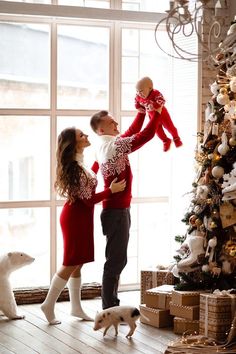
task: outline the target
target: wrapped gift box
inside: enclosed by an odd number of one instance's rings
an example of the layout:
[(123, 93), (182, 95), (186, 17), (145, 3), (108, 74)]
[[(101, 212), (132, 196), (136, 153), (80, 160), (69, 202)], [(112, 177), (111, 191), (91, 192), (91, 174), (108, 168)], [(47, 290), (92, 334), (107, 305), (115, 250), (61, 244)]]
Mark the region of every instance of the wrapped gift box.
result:
[(174, 290), (172, 294), (172, 301), (174, 304), (186, 306), (190, 306), (199, 305), (200, 301), (200, 291), (180, 291)]
[(199, 318), (199, 305), (191, 306), (185, 306), (174, 304), (171, 300), (170, 305), (170, 314), (175, 316), (191, 320), (198, 320)]
[(161, 270), (154, 268), (149, 268), (151, 269), (141, 270), (141, 304), (145, 303), (144, 302), (144, 295), (146, 290), (165, 284), (174, 285), (176, 281), (174, 276), (170, 271), (166, 270)]
[[(207, 336), (208, 337), (216, 340), (217, 341), (225, 341), (227, 336), (226, 332), (214, 332), (209, 330)], [(205, 331), (200, 326), (199, 330), (199, 334), (201, 335), (205, 335)]]
[(226, 340), (226, 334), (229, 330), (231, 326), (232, 318), (235, 312), (236, 304), (236, 296), (231, 294), (217, 293), (212, 294), (208, 293), (209, 294), (200, 294), (200, 325), (199, 323), (200, 330), (200, 334), (213, 338), (217, 340)]
[(182, 334), (187, 331), (195, 332), (199, 332), (199, 321), (197, 320), (189, 320), (182, 318), (178, 317), (174, 317), (174, 333), (177, 334)]
[(149, 307), (157, 309), (169, 309), (169, 304), (171, 300), (171, 295), (173, 291), (173, 285), (161, 285), (163, 286), (156, 287), (145, 291), (144, 298), (144, 303), (145, 303), (147, 307)]
[(147, 305), (142, 304), (141, 306), (140, 304), (140, 312), (141, 314), (140, 321), (145, 324), (151, 325), (151, 326), (159, 328), (164, 327), (169, 327), (173, 325), (173, 316), (170, 315), (170, 311), (168, 310), (155, 309), (145, 306)]
[(208, 332), (209, 331), (216, 332), (223, 333), (221, 332), (226, 332), (230, 329), (231, 325), (231, 315), (230, 318), (226, 319), (215, 319), (207, 318), (207, 324), (204, 322), (206, 322), (206, 318), (200, 318), (200, 320), (199, 327), (203, 330), (205, 329), (205, 325), (207, 325)]

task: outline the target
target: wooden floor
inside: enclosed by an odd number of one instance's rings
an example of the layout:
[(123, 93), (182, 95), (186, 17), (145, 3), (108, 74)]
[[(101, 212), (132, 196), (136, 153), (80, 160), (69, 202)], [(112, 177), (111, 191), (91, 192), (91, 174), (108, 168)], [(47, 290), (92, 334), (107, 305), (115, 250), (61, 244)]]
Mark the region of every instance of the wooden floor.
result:
[[(23, 320), (11, 321), (2, 316), (0, 318), (0, 354), (9, 354), (13, 353), (22, 354), (32, 354), (36, 353), (45, 354), (53, 354), (57, 353), (66, 354), (73, 354), (77, 353), (88, 354), (96, 354), (100, 353), (104, 354), (131, 353), (155, 354), (164, 353), (167, 345), (178, 337), (172, 333), (172, 329), (158, 329), (148, 325), (143, 324), (138, 321), (136, 330), (131, 340), (125, 337), (128, 332), (128, 325), (119, 325), (119, 333), (117, 337), (114, 334), (114, 328), (109, 329), (107, 335), (103, 338), (102, 330), (96, 331), (93, 330), (93, 322), (82, 321), (69, 315), (70, 310), (70, 306), (69, 302), (60, 302), (56, 304), (56, 312), (57, 318), (63, 322), (59, 325), (55, 326), (49, 326), (46, 321), (43, 314), (40, 309), (40, 304), (18, 306), (20, 312), (27, 317)], [(138, 307), (139, 303), (139, 292), (134, 291), (128, 292), (121, 292), (119, 296), (121, 300), (121, 305), (133, 305)], [(94, 317), (97, 310), (101, 311), (101, 299), (97, 298), (92, 300), (83, 300), (83, 306), (87, 313)]]

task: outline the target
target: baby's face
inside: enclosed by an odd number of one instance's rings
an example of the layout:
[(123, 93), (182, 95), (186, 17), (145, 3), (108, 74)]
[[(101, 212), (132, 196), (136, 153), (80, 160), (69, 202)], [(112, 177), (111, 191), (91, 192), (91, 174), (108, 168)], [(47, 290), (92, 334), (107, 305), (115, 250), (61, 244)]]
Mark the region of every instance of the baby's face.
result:
[(136, 91), (138, 95), (142, 98), (147, 98), (150, 93), (152, 89), (147, 83), (138, 83), (136, 87)]

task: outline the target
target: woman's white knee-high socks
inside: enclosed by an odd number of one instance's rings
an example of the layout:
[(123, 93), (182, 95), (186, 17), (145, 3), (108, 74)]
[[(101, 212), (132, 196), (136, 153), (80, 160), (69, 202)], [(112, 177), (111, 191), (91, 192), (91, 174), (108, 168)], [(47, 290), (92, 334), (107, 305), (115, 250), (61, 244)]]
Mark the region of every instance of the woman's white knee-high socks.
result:
[(81, 318), (88, 321), (93, 321), (93, 319), (84, 312), (81, 305), (81, 277), (73, 278), (71, 277), (68, 282), (68, 286), (70, 299), (71, 303), (71, 315), (77, 317)]
[(51, 284), (46, 298), (44, 302), (42, 303), (41, 308), (44, 313), (49, 324), (54, 325), (62, 323), (56, 319), (55, 316), (54, 310), (55, 304), (60, 294), (64, 288), (67, 282), (67, 280), (65, 280), (60, 277), (56, 274), (55, 274), (51, 282)]

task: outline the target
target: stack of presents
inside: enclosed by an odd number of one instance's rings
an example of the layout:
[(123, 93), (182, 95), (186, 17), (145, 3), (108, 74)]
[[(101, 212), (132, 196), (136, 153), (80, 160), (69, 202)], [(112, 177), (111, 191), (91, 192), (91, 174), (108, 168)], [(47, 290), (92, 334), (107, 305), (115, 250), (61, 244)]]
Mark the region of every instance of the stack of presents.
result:
[(141, 315), (140, 322), (159, 328), (166, 327), (173, 327), (174, 334), (192, 333), (194, 332), (214, 339), (217, 341), (224, 341), (226, 338), (231, 326), (232, 320), (234, 316), (236, 307), (236, 296), (225, 291), (212, 293), (200, 291), (179, 291), (174, 289), (174, 285), (176, 281), (172, 273), (166, 270), (149, 269), (141, 271), (141, 300), (140, 311)]

